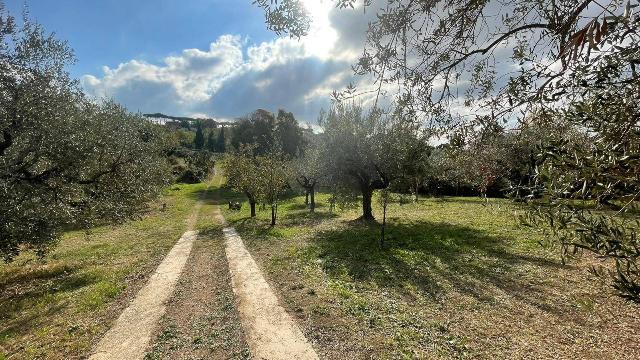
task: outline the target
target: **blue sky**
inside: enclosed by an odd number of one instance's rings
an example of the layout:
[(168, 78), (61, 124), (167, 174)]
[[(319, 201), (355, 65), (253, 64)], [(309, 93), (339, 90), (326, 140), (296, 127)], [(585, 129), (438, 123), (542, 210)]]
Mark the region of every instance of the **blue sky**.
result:
[[(238, 117), (258, 108), (265, 108), (274, 111), (280, 108), (288, 109), (303, 121), (313, 122), (321, 108), (328, 106), (330, 92), (354, 81), (350, 66), (361, 50), (367, 19), (357, 11), (338, 11), (326, 0), (304, 0), (314, 22), (309, 36), (300, 40), (279, 38), (265, 28), (263, 12), (248, 0), (55, 0), (27, 0), (30, 16), (59, 38), (67, 40), (79, 60), (69, 71), (79, 79), (88, 94), (97, 98), (113, 98), (133, 111), (230, 118)], [(13, 15), (20, 15), (25, 0), (4, 0)]]
[(256, 42), (267, 41), (275, 37), (265, 29), (263, 13), (249, 1), (209, 0), (189, 0), (185, 1), (165, 0), (102, 0), (98, 1), (76, 0), (4, 0), (12, 14), (20, 15), (26, 2), (32, 18), (44, 25), (47, 30), (55, 32), (59, 38), (67, 40), (73, 48), (79, 61), (71, 70), (74, 76), (79, 77), (85, 74), (100, 74), (102, 66), (116, 67), (119, 63), (132, 59), (138, 59), (153, 62), (159, 62), (168, 55), (177, 53), (187, 48), (206, 48), (211, 41), (225, 34), (241, 34)]

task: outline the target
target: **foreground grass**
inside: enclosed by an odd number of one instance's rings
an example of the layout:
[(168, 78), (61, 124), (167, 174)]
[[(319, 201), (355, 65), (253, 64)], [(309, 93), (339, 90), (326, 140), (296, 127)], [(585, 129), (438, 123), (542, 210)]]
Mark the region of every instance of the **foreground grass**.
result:
[[(58, 247), (42, 261), (30, 254), (23, 254), (8, 264), (0, 264), (0, 359), (69, 359), (85, 357), (93, 345), (109, 327), (130, 298), (144, 283), (147, 277), (186, 229), (188, 220), (200, 193), (206, 188), (205, 184), (191, 185), (176, 185), (166, 190), (162, 198), (150, 205), (150, 210), (138, 220), (115, 226), (108, 226), (92, 229), (90, 233), (79, 231), (67, 232), (62, 238)], [(160, 211), (162, 202), (167, 204), (167, 211)], [(198, 226), (206, 226), (206, 222), (198, 221)]]
[(280, 207), (279, 226), (268, 227), (270, 211), (259, 212), (257, 219), (249, 219), (247, 203), (239, 213), (225, 209), (225, 215), (243, 236), (248, 247), (267, 274), (290, 313), (295, 315), (321, 355), (328, 358), (559, 358), (640, 358), (639, 308), (612, 296), (609, 288), (591, 277), (587, 271), (590, 257), (563, 267), (554, 255), (539, 248), (540, 235), (532, 230), (520, 227), (515, 218), (518, 208), (504, 200), (492, 200), (489, 206), (474, 198), (425, 199), (416, 204), (392, 205), (389, 210), (388, 244), (382, 250), (379, 245), (379, 225), (351, 221), (359, 216), (357, 209), (331, 214), (323, 204), (326, 196), (320, 196), (321, 205), (316, 214), (308, 214), (301, 197), (286, 200)]

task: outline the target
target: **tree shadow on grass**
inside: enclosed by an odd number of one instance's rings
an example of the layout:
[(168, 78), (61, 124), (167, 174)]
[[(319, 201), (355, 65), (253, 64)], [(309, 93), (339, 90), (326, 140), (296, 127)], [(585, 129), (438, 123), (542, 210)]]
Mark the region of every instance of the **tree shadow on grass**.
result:
[(229, 188), (225, 186), (221, 186), (219, 187), (211, 187), (207, 189), (204, 188), (199, 190), (188, 193), (188, 196), (195, 200), (202, 200), (206, 204), (221, 205), (219, 206), (226, 205), (230, 201), (235, 201), (242, 202), (246, 201), (246, 195), (236, 192)]
[(90, 272), (78, 272), (79, 268), (63, 266), (59, 268), (52, 268), (50, 272), (40, 269), (17, 277), (9, 283), (4, 283), (0, 290), (0, 339), (14, 335), (31, 333), (41, 326), (43, 320), (67, 307), (67, 300), (60, 300), (55, 294), (74, 291), (94, 284), (100, 281), (100, 277)]
[(339, 216), (336, 212), (320, 211), (317, 207), (315, 212), (311, 212), (307, 209), (296, 211), (289, 211), (284, 214), (280, 216), (283, 225), (289, 226), (302, 225), (308, 225), (312, 226), (323, 221), (324, 220), (339, 217)]
[[(287, 210), (304, 210), (309, 211), (309, 205), (306, 204), (302, 201), (298, 201), (294, 202), (290, 202), (282, 205)], [(326, 204), (324, 202), (320, 202), (316, 200), (315, 207), (316, 211), (321, 209), (326, 208)], [(291, 198), (295, 198), (298, 196), (294, 196)]]
[(548, 300), (552, 296), (548, 289), (526, 279), (531, 266), (541, 270), (548, 269), (555, 270), (562, 267), (559, 263), (540, 256), (517, 253), (508, 243), (513, 239), (496, 237), (480, 230), (469, 227), (424, 221), (417, 221), (409, 223), (388, 225), (387, 232), (390, 236), (383, 250), (379, 245), (380, 225), (360, 222), (350, 222), (341, 228), (320, 232), (313, 241), (307, 256), (320, 259), (324, 271), (334, 279), (348, 278), (355, 282), (370, 281), (383, 288), (392, 288), (406, 296), (413, 297), (408, 288), (416, 289), (437, 302), (451, 291), (470, 296), (482, 302), (495, 302), (494, 290), (499, 290), (518, 300), (534, 306), (546, 312), (559, 313), (563, 310), (553, 307)]
[[(249, 234), (258, 238), (266, 236), (271, 237), (275, 237), (292, 236), (298, 233), (304, 232), (308, 228), (319, 225), (324, 221), (333, 218), (340, 216), (334, 213), (316, 211), (312, 213), (307, 210), (300, 211), (289, 211), (278, 216), (277, 224), (274, 226), (270, 226), (270, 220), (258, 217), (254, 218), (246, 217), (229, 220), (230, 225), (234, 226), (239, 233), (244, 234)], [(282, 235), (286, 233), (289, 235)]]
[(6, 289), (18, 284), (23, 284), (28, 282), (47, 281), (67, 275), (75, 272), (79, 269), (77, 265), (67, 264), (63, 264), (56, 266), (37, 266), (32, 269), (24, 268), (17, 271), (13, 271), (6, 274), (0, 279), (0, 295), (2, 295)]

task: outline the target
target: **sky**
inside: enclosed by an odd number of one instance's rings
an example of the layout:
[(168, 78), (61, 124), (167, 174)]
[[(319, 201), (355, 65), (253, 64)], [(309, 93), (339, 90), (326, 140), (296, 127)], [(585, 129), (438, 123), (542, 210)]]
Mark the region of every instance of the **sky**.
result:
[(113, 98), (133, 112), (151, 113), (160, 112), (171, 115), (212, 117), (226, 119), (237, 118), (259, 108), (275, 111), (281, 108), (291, 111), (303, 122), (314, 123), (320, 110), (329, 106), (331, 91), (362, 80), (354, 77), (351, 65), (361, 52), (368, 21), (360, 9), (337, 11), (330, 0), (303, 0), (313, 21), (310, 34), (303, 39), (279, 38), (266, 28), (263, 12), (249, 0), (106, 0), (97, 1), (77, 0), (4, 0), (10, 12), (19, 17), (26, 3), (31, 18), (44, 26), (46, 30), (67, 41), (74, 50), (77, 61), (69, 70), (73, 77), (79, 79), (86, 92), (96, 98)]

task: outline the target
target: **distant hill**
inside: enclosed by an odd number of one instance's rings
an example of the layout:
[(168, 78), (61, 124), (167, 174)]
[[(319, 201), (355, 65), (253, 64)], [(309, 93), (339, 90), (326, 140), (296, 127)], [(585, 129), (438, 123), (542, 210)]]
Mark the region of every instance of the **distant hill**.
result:
[(195, 123), (199, 121), (205, 124), (213, 125), (213, 127), (222, 126), (232, 126), (236, 124), (234, 122), (226, 121), (222, 121), (214, 119), (208, 118), (196, 118), (180, 116), (174, 116), (168, 115), (161, 113), (151, 113), (142, 115), (150, 119), (155, 120), (159, 123), (164, 124), (171, 122), (180, 122), (185, 121), (191, 123)]

